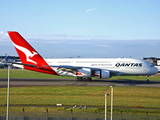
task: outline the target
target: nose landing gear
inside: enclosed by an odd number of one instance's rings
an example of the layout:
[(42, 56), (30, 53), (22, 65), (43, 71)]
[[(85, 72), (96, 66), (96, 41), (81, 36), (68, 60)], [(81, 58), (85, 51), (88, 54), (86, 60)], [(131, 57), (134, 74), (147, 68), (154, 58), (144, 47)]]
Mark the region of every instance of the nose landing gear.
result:
[(151, 82), (149, 80), (149, 76), (147, 76), (146, 84), (147, 83)]

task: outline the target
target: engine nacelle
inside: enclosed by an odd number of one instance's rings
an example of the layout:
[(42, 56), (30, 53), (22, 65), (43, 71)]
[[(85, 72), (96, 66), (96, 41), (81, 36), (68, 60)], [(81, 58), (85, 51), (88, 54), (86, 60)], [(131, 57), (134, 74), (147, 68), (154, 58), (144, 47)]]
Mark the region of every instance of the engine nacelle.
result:
[(105, 78), (103, 79), (107, 78), (110, 78), (110, 71), (102, 70), (98, 71), (94, 71), (96, 72), (94, 74), (96, 78), (103, 78), (101, 79)]
[(77, 76), (80, 77), (91, 77), (91, 69), (87, 68), (81, 68), (83, 69), (78, 69), (77, 72)]

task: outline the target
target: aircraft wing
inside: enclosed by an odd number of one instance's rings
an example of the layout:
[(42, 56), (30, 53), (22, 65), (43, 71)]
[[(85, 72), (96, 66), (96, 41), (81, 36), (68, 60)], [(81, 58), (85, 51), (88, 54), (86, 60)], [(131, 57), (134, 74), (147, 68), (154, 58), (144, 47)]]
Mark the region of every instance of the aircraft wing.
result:
[[(92, 74), (90, 75), (95, 77), (95, 73), (98, 71), (102, 71), (100, 73), (104, 71), (108, 71), (110, 75), (111, 76), (115, 76), (123, 74), (124, 73), (118, 72), (120, 71), (106, 70), (107, 69), (103, 70), (105, 69), (95, 68), (88, 67), (74, 66), (67, 66), (64, 65), (60, 66), (47, 66), (53, 68), (54, 70), (59, 72), (60, 73), (64, 73), (62, 72), (67, 73), (72, 73), (77, 75), (77, 73), (78, 75), (80, 71), (83, 75), (83, 72), (86, 73), (86, 71), (91, 73)], [(57, 70), (54, 69), (55, 67), (56, 69)]]
[[(106, 70), (105, 68), (105, 70), (97, 68), (85, 67), (77, 66), (73, 66), (59, 65), (61, 66), (57, 65), (37, 65), (29, 64), (14, 62), (9, 62), (12, 64), (16, 64), (25, 66), (35, 68), (43, 69), (47, 71), (49, 67), (50, 69), (50, 67), (55, 71), (56, 71), (57, 74), (62, 75), (71, 76), (75, 76), (79, 75), (80, 76), (82, 75), (83, 77), (88, 75), (89, 73), (91, 77), (92, 76), (95, 77), (95, 73), (102, 74), (102, 72), (106, 72), (109, 73), (109, 77), (114, 76), (120, 75), (123, 73), (116, 71), (110, 70)], [(98, 72), (99, 71), (101, 72)]]

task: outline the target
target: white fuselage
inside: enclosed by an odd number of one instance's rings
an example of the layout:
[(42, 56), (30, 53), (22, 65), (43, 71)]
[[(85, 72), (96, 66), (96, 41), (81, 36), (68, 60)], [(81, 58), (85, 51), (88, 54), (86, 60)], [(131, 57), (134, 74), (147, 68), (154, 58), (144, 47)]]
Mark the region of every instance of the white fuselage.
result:
[(114, 75), (149, 75), (147, 76), (155, 74), (158, 72), (157, 68), (156, 68), (150, 63), (146, 61), (137, 59), (127, 58), (107, 58), (103, 59), (99, 58), (95, 59), (95, 58), (93, 59), (45, 59), (46, 62), (51, 66), (67, 66), (82, 67), (94, 69), (93, 68), (104, 70), (107, 70), (116, 73), (116, 72), (118, 73)]

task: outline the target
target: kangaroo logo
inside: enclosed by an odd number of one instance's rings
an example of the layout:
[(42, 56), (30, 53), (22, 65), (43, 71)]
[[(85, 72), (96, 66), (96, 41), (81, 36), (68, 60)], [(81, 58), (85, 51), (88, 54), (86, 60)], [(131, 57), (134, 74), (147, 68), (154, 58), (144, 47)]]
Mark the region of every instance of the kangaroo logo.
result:
[[(38, 64), (36, 62), (30, 59), (31, 58), (35, 55), (39, 54), (34, 51), (30, 52), (29, 50), (25, 48), (15, 44), (15, 43), (12, 44), (19, 50), (23, 52), (26, 56), (26, 61), (31, 62), (35, 64)], [(32, 54), (32, 52), (33, 52), (33, 53)]]

